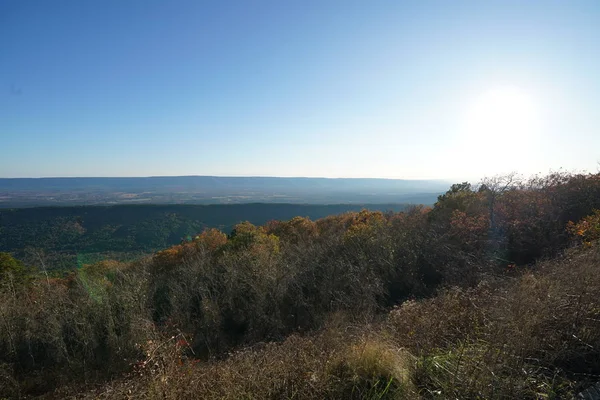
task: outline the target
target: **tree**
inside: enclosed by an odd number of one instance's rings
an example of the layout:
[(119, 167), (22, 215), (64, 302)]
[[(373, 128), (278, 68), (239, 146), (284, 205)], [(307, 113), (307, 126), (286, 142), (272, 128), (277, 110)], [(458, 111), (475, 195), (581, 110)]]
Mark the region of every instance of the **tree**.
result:
[(0, 252), (0, 283), (9, 279), (13, 280), (16, 278), (22, 277), (25, 273), (25, 268), (23, 264), (17, 259), (13, 258), (11, 254), (3, 252)]
[(480, 185), (478, 192), (486, 195), (488, 204), (489, 216), (489, 225), (492, 236), (494, 236), (497, 228), (496, 213), (496, 204), (498, 197), (508, 190), (514, 188), (518, 181), (517, 173), (513, 172), (503, 176), (496, 176), (484, 179)]
[(18, 291), (19, 291), (30, 277), (27, 269), (22, 262), (12, 257), (11, 254), (4, 252), (0, 252), (0, 291), (3, 287), (8, 289), (15, 296)]

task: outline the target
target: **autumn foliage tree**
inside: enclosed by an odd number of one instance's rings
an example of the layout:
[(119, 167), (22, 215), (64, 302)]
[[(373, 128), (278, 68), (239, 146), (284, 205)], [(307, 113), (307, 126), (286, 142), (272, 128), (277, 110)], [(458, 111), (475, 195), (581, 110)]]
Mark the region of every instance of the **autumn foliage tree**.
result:
[(576, 238), (586, 245), (591, 246), (593, 242), (600, 240), (600, 210), (594, 210), (593, 214), (585, 217), (577, 223), (570, 221), (567, 225), (567, 231)]

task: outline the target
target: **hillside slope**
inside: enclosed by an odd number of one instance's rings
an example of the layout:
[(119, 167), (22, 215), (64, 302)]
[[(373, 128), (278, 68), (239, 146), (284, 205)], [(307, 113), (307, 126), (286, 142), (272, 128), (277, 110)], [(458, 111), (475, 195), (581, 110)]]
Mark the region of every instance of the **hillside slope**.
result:
[(134, 262), (105, 261), (87, 264), (55, 279), (44, 269), (17, 261), (10, 254), (0, 253), (0, 393), (7, 397), (34, 395), (61, 397), (99, 385), (90, 396), (125, 397), (127, 392), (143, 398), (428, 398), (566, 398), (594, 380), (599, 380), (598, 243), (600, 232), (600, 174), (581, 175), (553, 175), (524, 182), (491, 180), (475, 188), (467, 183), (453, 185), (432, 208), (416, 207), (395, 214), (364, 210), (312, 220), (300, 216), (259, 226), (246, 222), (235, 225), (229, 234), (210, 228), (181, 243)]
[[(570, 399), (600, 378), (600, 272), (600, 249), (597, 244), (589, 249), (574, 249), (554, 261), (543, 262), (526, 271), (512, 271), (504, 277), (488, 277), (471, 289), (450, 289), (431, 299), (406, 302), (390, 312), (384, 320), (375, 324), (363, 325), (347, 317), (333, 317), (319, 333), (306, 336), (292, 336), (279, 343), (262, 344), (233, 353), (227, 359), (211, 363), (196, 363), (182, 352), (187, 346), (184, 335), (148, 344), (147, 357), (131, 375), (90, 391), (76, 398), (223, 399), (255, 398), (260, 399), (430, 399), (528, 399), (551, 398)], [(68, 393), (55, 393), (57, 398)]]

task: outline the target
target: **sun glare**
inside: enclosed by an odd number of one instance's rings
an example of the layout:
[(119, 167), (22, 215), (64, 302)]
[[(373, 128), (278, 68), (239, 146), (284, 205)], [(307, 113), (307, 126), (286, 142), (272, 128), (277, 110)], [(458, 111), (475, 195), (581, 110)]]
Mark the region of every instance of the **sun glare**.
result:
[(539, 137), (541, 120), (537, 102), (525, 91), (515, 86), (502, 86), (488, 90), (476, 98), (467, 109), (464, 121), (463, 136), (465, 148), (471, 153), (476, 153), (481, 157), (481, 161), (489, 168), (489, 172), (504, 172), (522, 167), (524, 161), (523, 156), (535, 145)]

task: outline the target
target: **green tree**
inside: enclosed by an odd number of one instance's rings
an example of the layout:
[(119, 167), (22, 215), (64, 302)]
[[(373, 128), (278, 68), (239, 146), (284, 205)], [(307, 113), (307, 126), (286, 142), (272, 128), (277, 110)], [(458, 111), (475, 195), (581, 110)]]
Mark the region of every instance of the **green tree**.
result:
[(5, 282), (9, 281), (13, 282), (18, 281), (22, 281), (25, 277), (26, 273), (26, 269), (22, 262), (14, 258), (11, 254), (4, 252), (0, 252), (0, 282), (4, 283)]

